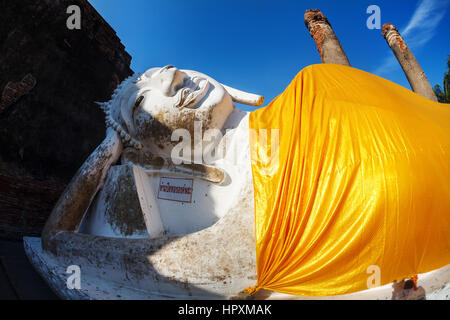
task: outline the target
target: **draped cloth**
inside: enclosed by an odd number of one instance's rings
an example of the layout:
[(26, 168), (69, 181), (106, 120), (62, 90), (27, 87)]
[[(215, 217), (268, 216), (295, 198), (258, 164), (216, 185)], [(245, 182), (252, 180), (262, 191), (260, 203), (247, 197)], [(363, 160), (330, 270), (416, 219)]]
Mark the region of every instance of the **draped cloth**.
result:
[(450, 264), (450, 106), (433, 102), (387, 80), (351, 67), (327, 64), (309, 66), (301, 71), (284, 91), (267, 106), (250, 113), (250, 134), (255, 205), (255, 227), (258, 282), (255, 290), (264, 289), (295, 295), (316, 296), (345, 294), (369, 289), (371, 284), (382, 285), (440, 268)]

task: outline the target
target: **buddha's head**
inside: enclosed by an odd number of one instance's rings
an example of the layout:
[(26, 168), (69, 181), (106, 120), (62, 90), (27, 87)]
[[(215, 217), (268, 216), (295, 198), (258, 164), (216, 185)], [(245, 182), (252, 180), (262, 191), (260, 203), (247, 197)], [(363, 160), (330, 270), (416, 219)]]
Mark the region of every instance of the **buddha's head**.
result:
[(194, 124), (201, 125), (203, 131), (210, 129), (221, 129), (235, 106), (233, 102), (238, 102), (249, 105), (262, 105), (263, 97), (243, 92), (223, 85), (212, 78), (199, 72), (187, 70), (180, 70), (170, 65), (160, 68), (152, 68), (140, 75), (134, 75), (123, 81), (115, 91), (110, 101), (101, 104), (107, 115), (106, 120), (107, 126), (114, 128), (120, 135), (125, 145), (140, 150), (151, 150), (154, 154), (170, 152), (175, 143), (171, 141), (172, 133), (178, 129), (185, 129), (193, 136)]

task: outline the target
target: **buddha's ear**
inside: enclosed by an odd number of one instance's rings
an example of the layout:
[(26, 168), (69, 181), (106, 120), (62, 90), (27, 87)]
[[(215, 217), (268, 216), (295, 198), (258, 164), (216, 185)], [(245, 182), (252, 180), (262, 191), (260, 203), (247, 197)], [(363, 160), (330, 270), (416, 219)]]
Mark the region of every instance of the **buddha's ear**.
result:
[(262, 105), (264, 101), (264, 97), (259, 95), (249, 93), (239, 90), (230, 87), (222, 84), (222, 85), (232, 98), (234, 102), (252, 106), (260, 106)]

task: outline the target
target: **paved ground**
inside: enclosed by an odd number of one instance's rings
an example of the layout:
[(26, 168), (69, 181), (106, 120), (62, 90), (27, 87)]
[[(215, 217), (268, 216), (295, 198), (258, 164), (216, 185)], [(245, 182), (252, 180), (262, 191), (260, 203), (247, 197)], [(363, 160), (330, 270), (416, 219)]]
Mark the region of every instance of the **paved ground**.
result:
[(57, 297), (50, 289), (33, 268), (26, 256), (23, 247), (23, 243), (10, 241), (0, 240), (0, 300), (53, 300), (58, 299)]

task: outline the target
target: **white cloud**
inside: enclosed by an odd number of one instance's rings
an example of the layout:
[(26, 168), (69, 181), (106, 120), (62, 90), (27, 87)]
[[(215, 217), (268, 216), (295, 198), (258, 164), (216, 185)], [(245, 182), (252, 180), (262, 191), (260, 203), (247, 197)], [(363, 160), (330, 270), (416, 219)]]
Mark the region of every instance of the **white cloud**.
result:
[[(443, 18), (450, 0), (422, 0), (419, 4), (407, 25), (402, 29), (400, 29), (400, 33), (409, 47), (413, 50), (418, 49), (426, 44), (436, 35), (437, 27)], [(399, 67), (398, 62), (391, 52), (388, 57), (384, 59), (383, 63), (372, 73), (380, 75), (392, 72)]]

